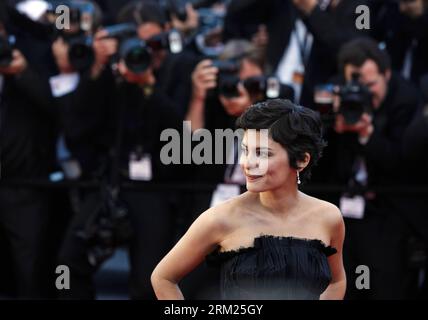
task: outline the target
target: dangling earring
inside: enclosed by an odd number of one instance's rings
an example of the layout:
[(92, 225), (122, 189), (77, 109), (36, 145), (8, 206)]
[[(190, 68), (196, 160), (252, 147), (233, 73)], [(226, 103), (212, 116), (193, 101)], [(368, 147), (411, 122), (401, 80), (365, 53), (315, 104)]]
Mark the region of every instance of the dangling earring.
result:
[(298, 170), (297, 173), (297, 184), (300, 185), (302, 184), (300, 183), (302, 183), (300, 179), (300, 174)]

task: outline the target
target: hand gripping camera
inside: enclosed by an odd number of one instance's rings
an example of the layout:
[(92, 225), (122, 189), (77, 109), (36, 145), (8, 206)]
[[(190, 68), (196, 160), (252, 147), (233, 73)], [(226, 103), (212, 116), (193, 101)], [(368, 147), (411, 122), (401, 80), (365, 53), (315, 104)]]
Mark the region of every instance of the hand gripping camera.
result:
[(344, 85), (335, 88), (335, 94), (339, 96), (340, 100), (339, 113), (343, 115), (346, 123), (350, 125), (357, 123), (360, 119), (364, 112), (371, 113), (373, 108), (372, 105), (372, 95), (366, 86), (362, 85), (359, 81), (360, 73), (353, 73), (351, 81)]
[[(175, 54), (180, 53), (183, 49), (183, 41), (179, 31), (173, 30), (157, 35), (145, 41), (137, 37), (137, 26), (133, 24), (119, 24), (104, 28), (107, 32), (106, 38), (113, 38), (119, 40), (119, 49), (115, 60), (123, 60), (128, 69), (134, 73), (141, 73), (147, 70), (151, 64), (153, 52), (157, 50), (166, 50), (171, 53)], [(93, 37), (81, 37), (70, 41), (70, 45), (69, 56), (71, 64), (78, 70), (91, 65), (93, 61), (93, 51), (92, 47), (93, 41)]]

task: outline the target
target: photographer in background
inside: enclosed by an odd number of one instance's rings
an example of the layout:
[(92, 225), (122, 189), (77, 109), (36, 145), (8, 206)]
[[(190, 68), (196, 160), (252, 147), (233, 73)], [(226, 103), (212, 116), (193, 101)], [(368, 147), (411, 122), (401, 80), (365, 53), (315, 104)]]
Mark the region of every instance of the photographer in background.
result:
[[(79, 119), (79, 109), (95, 108), (95, 106), (86, 105), (76, 106), (75, 100), (79, 85), (94, 63), (96, 58), (90, 44), (90, 40), (101, 26), (102, 16), (100, 8), (92, 1), (79, 1), (72, 1), (68, 4), (73, 12), (71, 16), (71, 29), (56, 30), (51, 46), (51, 50), (56, 69), (55, 73), (50, 79), (51, 90), (56, 102), (58, 113), (58, 125), (59, 137), (57, 143), (57, 159), (66, 179), (74, 180), (79, 179), (93, 179), (101, 174), (100, 165), (104, 160), (106, 146), (102, 147), (104, 136), (100, 136), (99, 125), (100, 121), (99, 117), (103, 114), (102, 110), (95, 111), (91, 114), (87, 113), (84, 120)], [(89, 14), (88, 22), (84, 22), (84, 14)], [(89, 9), (87, 13), (82, 12), (83, 7)], [(55, 15), (50, 19), (57, 19)]]
[[(397, 299), (404, 298), (405, 291), (407, 230), (403, 217), (401, 196), (379, 193), (371, 190), (371, 186), (382, 187), (400, 186), (409, 171), (403, 169), (405, 165), (400, 147), (404, 133), (419, 105), (418, 92), (404, 80), (392, 72), (388, 55), (380, 49), (374, 40), (362, 38), (351, 41), (344, 46), (339, 53), (339, 65), (342, 72), (342, 83), (357, 78), (359, 85), (366, 88), (365, 92), (369, 93), (369, 99), (356, 98), (353, 94), (350, 99), (339, 94), (339, 108), (334, 129), (337, 133), (337, 141), (328, 141), (334, 143), (337, 157), (335, 162), (338, 182), (348, 185), (348, 191), (340, 198), (340, 206), (346, 222), (348, 236), (345, 242), (345, 263), (350, 283), (355, 283), (356, 267), (360, 265), (369, 266), (371, 279), (370, 290), (357, 290), (353, 285), (348, 292), (348, 298), (389, 299)], [(355, 117), (355, 111), (359, 111), (359, 116)]]
[[(234, 122), (248, 107), (257, 102), (268, 98), (268, 77), (264, 75), (265, 59), (264, 53), (246, 40), (232, 40), (226, 44), (224, 50), (217, 61), (209, 60), (203, 60), (196, 67), (192, 75), (193, 85), (192, 96), (186, 120), (191, 121), (192, 131), (204, 128), (214, 133), (215, 129), (235, 129)], [(200, 166), (202, 170), (198, 176), (203, 181), (219, 182), (224, 180), (224, 171), (226, 167), (222, 165)], [(276, 94), (284, 98), (293, 98), (293, 92), (290, 87), (278, 84)], [(250, 87), (249, 82), (255, 84)]]
[[(159, 157), (163, 145), (160, 139), (162, 131), (166, 129), (182, 130), (181, 119), (169, 96), (156, 85), (162, 81), (159, 74), (170, 53), (162, 47), (160, 52), (148, 48), (150, 41), (159, 36), (164, 36), (164, 21), (161, 9), (151, 1), (140, 5), (135, 13), (141, 23), (131, 30), (127, 25), (117, 25), (100, 30), (95, 35), (93, 45), (95, 61), (91, 68), (83, 73), (73, 98), (73, 118), (78, 126), (90, 128), (78, 138), (82, 141), (98, 138), (94, 143), (99, 153), (99, 167), (104, 169), (101, 192), (88, 192), (82, 204), (82, 209), (73, 219), (66, 234), (59, 258), (59, 263), (69, 266), (73, 284), (71, 290), (61, 292), (61, 299), (92, 299), (96, 296), (91, 280), (101, 264), (111, 256), (117, 246), (122, 245), (129, 247), (131, 269), (130, 280), (130, 296), (134, 299), (151, 299), (155, 297), (150, 284), (150, 275), (156, 264), (172, 245), (175, 238), (175, 218), (181, 208), (179, 194), (163, 191), (139, 191), (133, 188), (119, 189), (120, 182), (132, 185), (150, 181), (156, 183), (181, 181), (183, 177), (181, 166), (164, 165)], [(129, 37), (130, 30), (134, 34)]]
[(47, 179), (54, 165), (54, 130), (55, 114), (49, 88), (48, 81), (32, 70), (23, 54), (10, 43), (10, 37), (1, 19), (0, 21), (0, 39), (2, 43), (0, 57), (0, 175), (1, 182), (0, 191), (0, 227), (10, 249), (12, 257), (11, 261), (18, 298), (41, 298), (45, 295), (43, 290), (48, 280), (46, 273), (52, 271), (45, 265), (46, 253), (46, 230), (49, 218), (49, 198), (43, 190), (26, 187), (18, 187), (8, 186), (7, 183), (14, 180)]
[(165, 9), (153, 1), (134, 1), (122, 9), (118, 16), (118, 23), (135, 23), (138, 27), (138, 35), (140, 39), (147, 40), (154, 37), (155, 38), (172, 30), (171, 26), (181, 32), (181, 48), (178, 53), (172, 54), (168, 54), (164, 47), (154, 50), (153, 55), (153, 73), (156, 78), (155, 86), (158, 91), (162, 92), (169, 102), (175, 109), (178, 115), (183, 119), (186, 113), (191, 94), (191, 73), (199, 59), (192, 51), (186, 49), (186, 42), (183, 32), (189, 31), (189, 28), (196, 27), (193, 22), (188, 22), (188, 20), (194, 20), (195, 11), (189, 6), (187, 6), (188, 18), (183, 25), (179, 25), (176, 18), (172, 16), (172, 21), (168, 20)]

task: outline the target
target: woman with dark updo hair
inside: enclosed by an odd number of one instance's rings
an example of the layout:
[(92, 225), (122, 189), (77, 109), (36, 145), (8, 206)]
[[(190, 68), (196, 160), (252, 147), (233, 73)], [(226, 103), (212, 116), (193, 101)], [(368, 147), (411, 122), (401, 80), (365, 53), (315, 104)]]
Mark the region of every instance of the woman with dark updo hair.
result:
[[(184, 299), (177, 283), (204, 260), (221, 268), (221, 294), (223, 299), (290, 299), (294, 300), (333, 299), (343, 299), (346, 287), (346, 278), (342, 260), (342, 249), (345, 233), (341, 212), (334, 205), (309, 196), (299, 191), (299, 185), (309, 179), (311, 169), (318, 161), (326, 144), (322, 138), (322, 127), (318, 114), (310, 109), (298, 106), (287, 100), (271, 100), (251, 106), (237, 121), (237, 127), (245, 130), (242, 145), (241, 166), (247, 178), (247, 192), (218, 206), (209, 209), (198, 218), (179, 242), (159, 264), (152, 274), (152, 283), (158, 299)], [(267, 138), (263, 139), (263, 132), (268, 132)]]

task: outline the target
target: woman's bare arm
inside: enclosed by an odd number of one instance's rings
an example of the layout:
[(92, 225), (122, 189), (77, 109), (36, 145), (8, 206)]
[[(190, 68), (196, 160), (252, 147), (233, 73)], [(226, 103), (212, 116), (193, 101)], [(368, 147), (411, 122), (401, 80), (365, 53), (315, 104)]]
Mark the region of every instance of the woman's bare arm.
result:
[(333, 214), (330, 215), (331, 227), (331, 246), (337, 249), (337, 253), (329, 257), (329, 260), (328, 260), (331, 272), (332, 279), (328, 287), (321, 296), (321, 300), (341, 300), (344, 298), (346, 290), (346, 274), (344, 269), (343, 260), (343, 245), (345, 234), (345, 227), (342, 215), (339, 209), (335, 208)]
[(194, 269), (205, 259), (206, 255), (213, 251), (221, 241), (224, 229), (220, 216), (219, 209), (212, 208), (202, 214), (192, 225), (186, 233), (169, 253), (163, 259), (158, 265), (153, 272), (151, 278), (152, 285), (158, 299), (163, 300), (183, 300), (184, 298), (178, 284), (180, 280)]

